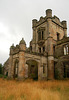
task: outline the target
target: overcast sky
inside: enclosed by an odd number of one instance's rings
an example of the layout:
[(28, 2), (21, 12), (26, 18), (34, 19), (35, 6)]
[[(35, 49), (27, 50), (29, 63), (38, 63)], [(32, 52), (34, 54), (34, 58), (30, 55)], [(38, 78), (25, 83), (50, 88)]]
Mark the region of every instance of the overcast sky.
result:
[[(29, 46), (29, 43), (32, 38), (32, 19), (36, 19), (39, 20), (40, 16), (46, 16), (45, 13), (46, 9), (52, 9), (53, 15), (55, 15), (59, 17), (61, 21), (66, 19), (67, 23), (68, 28), (69, 28), (69, 0), (0, 0), (0, 63), (2, 63), (2, 64), (8, 59), (9, 55), (9, 50), (10, 46), (14, 43), (14, 45), (18, 44), (20, 40), (21, 40), (23, 36), (26, 42), (27, 46)], [(69, 29), (68, 29), (68, 33), (69, 33)]]

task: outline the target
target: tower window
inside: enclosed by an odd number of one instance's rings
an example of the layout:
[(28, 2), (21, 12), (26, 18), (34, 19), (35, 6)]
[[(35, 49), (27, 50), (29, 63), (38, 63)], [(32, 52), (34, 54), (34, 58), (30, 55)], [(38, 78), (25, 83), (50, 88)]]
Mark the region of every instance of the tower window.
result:
[(45, 47), (43, 47), (43, 52), (45, 52)]
[(59, 33), (57, 33), (57, 42), (59, 39)]
[(39, 53), (41, 53), (41, 48), (39, 48)]
[(42, 30), (42, 41), (44, 38), (44, 32)]
[(64, 55), (67, 55), (69, 50), (67, 43), (64, 47)]
[(38, 41), (41, 40), (45, 39), (44, 38), (44, 31), (40, 30), (38, 33)]
[(38, 35), (38, 40), (41, 40), (41, 32), (39, 32)]

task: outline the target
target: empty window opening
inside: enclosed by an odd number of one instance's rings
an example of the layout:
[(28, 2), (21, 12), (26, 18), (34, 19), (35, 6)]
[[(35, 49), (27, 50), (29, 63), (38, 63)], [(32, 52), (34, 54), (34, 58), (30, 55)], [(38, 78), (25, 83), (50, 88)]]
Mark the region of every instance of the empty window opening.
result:
[(53, 44), (53, 54), (55, 54), (55, 46)]
[(57, 33), (57, 42), (59, 39), (59, 33)]
[(44, 38), (44, 32), (42, 30), (42, 41)]
[(31, 65), (31, 67), (35, 67), (35, 65)]
[(69, 52), (69, 50), (68, 45), (65, 45), (64, 48), (64, 55), (67, 55)]
[(43, 52), (45, 52), (45, 47), (43, 47)]
[(43, 64), (43, 73), (45, 73), (45, 64)]
[(41, 53), (41, 48), (39, 48), (39, 53)]
[(69, 78), (69, 65), (64, 63), (64, 78)]
[(41, 32), (39, 32), (38, 35), (38, 40), (41, 40)]
[(41, 40), (45, 39), (44, 38), (44, 31), (39, 31), (38, 34), (38, 41)]
[(66, 78), (66, 67), (64, 63), (64, 78)]
[(32, 46), (30, 46), (30, 50), (32, 51)]
[(6, 76), (8, 76), (8, 72), (6, 72)]

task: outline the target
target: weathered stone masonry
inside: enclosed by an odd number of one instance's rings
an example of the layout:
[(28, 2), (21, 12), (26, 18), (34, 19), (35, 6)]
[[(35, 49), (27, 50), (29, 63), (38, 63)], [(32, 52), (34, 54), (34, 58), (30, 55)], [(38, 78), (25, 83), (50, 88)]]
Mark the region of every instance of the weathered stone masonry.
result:
[[(51, 9), (47, 9), (46, 12), (46, 16), (44, 17), (40, 17), (39, 22), (37, 19), (33, 19), (32, 21), (33, 37), (31, 42), (30, 40), (30, 44), (29, 48), (26, 47), (26, 43), (25, 43), (24, 39), (21, 40), (18, 46), (17, 44), (16, 47), (13, 45), (10, 47), (10, 56), (8, 60), (8, 64), (7, 62), (5, 62), (4, 67), (5, 68), (4, 72), (5, 76), (7, 72), (8, 73), (8, 77), (11, 78), (16, 78), (20, 79), (31, 78), (40, 80), (44, 80), (57, 78), (60, 79), (69, 78), (69, 37), (67, 37), (67, 22), (65, 21), (60, 22), (60, 20), (56, 15), (52, 16), (52, 11)], [(8, 68), (6, 67), (8, 66)], [(7, 71), (6, 69), (7, 68)]]

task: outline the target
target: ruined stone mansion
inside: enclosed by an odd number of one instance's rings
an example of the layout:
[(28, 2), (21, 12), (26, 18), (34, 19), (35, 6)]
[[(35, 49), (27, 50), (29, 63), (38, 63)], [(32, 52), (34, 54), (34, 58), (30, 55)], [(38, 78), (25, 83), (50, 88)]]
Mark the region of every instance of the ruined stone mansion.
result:
[(10, 48), (10, 55), (7, 61), (5, 62), (4, 67), (4, 74), (8, 76), (10, 78), (15, 78), (22, 79), (29, 78), (41, 80), (46, 80), (51, 79), (51, 80), (56, 78), (59, 79), (69, 78), (69, 37), (67, 37), (67, 22), (64, 20), (61, 22), (59, 18), (56, 15), (52, 16), (52, 11), (51, 9), (47, 9), (46, 12), (46, 16), (44, 17), (41, 16), (39, 20), (39, 22), (37, 19), (33, 19), (32, 21), (33, 37), (31, 41), (30, 40), (30, 45), (28, 49), (26, 46), (26, 44), (24, 39), (22, 37), (22, 39), (19, 43), (19, 45), (14, 46), (13, 44)]

